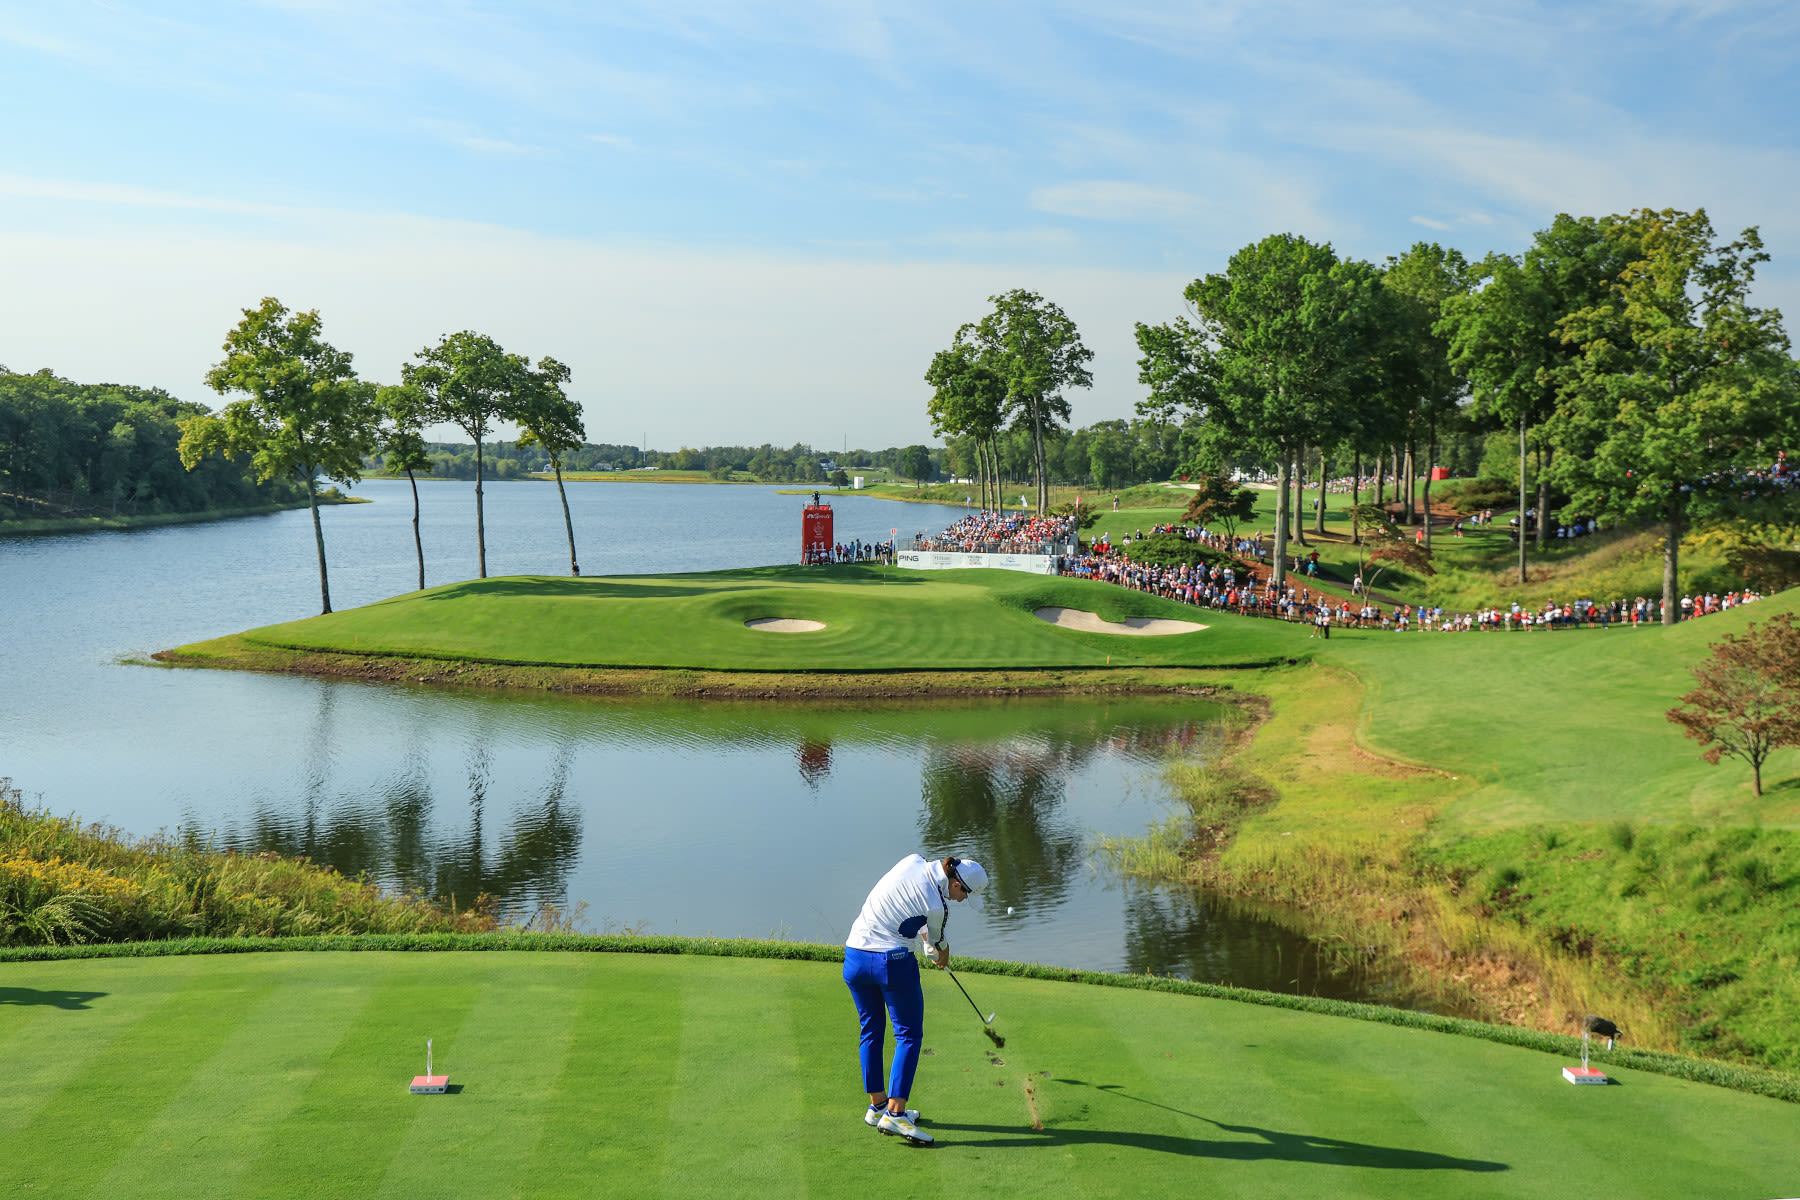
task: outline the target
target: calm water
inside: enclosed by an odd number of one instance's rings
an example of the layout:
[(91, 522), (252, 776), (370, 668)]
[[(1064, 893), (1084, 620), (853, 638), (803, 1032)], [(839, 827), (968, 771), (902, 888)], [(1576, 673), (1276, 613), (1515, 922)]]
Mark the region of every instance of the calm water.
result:
[[(1089, 862), (1092, 834), (1136, 834), (1168, 813), (1159, 765), (1172, 748), (1203, 756), (1213, 744), (1215, 711), (1190, 699), (1057, 700), (818, 706), (788, 702), (652, 703), (469, 692), (150, 667), (140, 661), (153, 650), (313, 613), (318, 608), (310, 520), (305, 511), (131, 534), (0, 541), (0, 772), (49, 807), (144, 833), (177, 826), (206, 833), (220, 845), (307, 854), (349, 872), (464, 900), (486, 891), (517, 916), (545, 903), (583, 905), (594, 928), (839, 941), (872, 882), (906, 852), (980, 857), (996, 880), (990, 895), (960, 907), (951, 921), (958, 952), (1340, 995), (1379, 994), (1380, 984), (1321, 977), (1316, 949), (1276, 923), (1226, 912), (1200, 895), (1118, 884)], [(698, 570), (793, 561), (803, 499), (762, 488), (634, 484), (570, 485), (580, 558), (588, 575)], [(324, 510), (334, 606), (347, 609), (414, 586), (410, 493), (403, 482), (369, 481), (357, 490), (374, 502)], [(561, 573), (568, 559), (554, 486), (497, 482), (486, 486), (490, 574)], [(422, 484), (428, 584), (474, 575), (472, 483)], [(962, 511), (851, 497), (835, 500), (839, 537), (875, 540), (946, 524)]]

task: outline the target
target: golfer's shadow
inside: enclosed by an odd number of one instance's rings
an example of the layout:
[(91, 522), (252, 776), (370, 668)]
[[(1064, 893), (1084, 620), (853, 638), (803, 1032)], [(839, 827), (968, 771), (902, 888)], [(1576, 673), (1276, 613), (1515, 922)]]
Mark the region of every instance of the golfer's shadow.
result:
[(104, 997), (108, 993), (55, 990), (42, 990), (12, 987), (0, 987), (0, 1005), (35, 1006), (47, 1006), (73, 1011), (89, 1009), (91, 1001)]
[(1040, 1131), (1000, 1125), (960, 1125), (934, 1121), (932, 1129), (1008, 1135), (985, 1141), (954, 1140), (953, 1146), (1083, 1145), (1104, 1144), (1185, 1156), (1245, 1161), (1274, 1160), (1391, 1170), (1443, 1170), (1473, 1172), (1509, 1171), (1509, 1164), (1302, 1134), (1289, 1133), (1245, 1125), (1232, 1125), (1125, 1093), (1116, 1085), (1095, 1085), (1066, 1077), (1053, 1082), (1096, 1089), (1212, 1125), (1223, 1132), (1251, 1135), (1262, 1140), (1208, 1140), (1170, 1135), (1052, 1127)]

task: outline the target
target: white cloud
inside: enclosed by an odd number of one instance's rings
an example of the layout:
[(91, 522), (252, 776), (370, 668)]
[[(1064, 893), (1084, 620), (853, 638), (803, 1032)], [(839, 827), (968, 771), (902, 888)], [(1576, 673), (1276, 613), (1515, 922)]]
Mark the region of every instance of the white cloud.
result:
[(1451, 223), (1418, 215), (1414, 215), (1409, 218), (1411, 222), (1436, 231), (1448, 231), (1454, 227)]

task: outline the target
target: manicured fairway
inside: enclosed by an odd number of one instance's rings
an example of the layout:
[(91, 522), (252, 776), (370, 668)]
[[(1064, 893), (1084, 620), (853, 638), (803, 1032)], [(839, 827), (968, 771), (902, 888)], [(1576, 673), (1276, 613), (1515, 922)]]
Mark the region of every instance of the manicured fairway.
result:
[[(252, 642), (296, 648), (558, 665), (773, 671), (1090, 667), (1113, 665), (1229, 665), (1275, 661), (1305, 636), (1280, 623), (1231, 618), (1199, 632), (1170, 637), (1119, 636), (1058, 628), (1032, 616), (1036, 608), (1052, 606), (1094, 611), (1109, 621), (1133, 617), (1191, 617), (1193, 608), (1106, 584), (998, 571), (919, 572), (863, 565), (604, 578), (512, 577), (453, 584), (325, 616), (254, 630), (247, 635)], [(796, 635), (746, 629), (746, 620), (788, 618), (823, 622), (824, 630)]]
[[(941, 1144), (916, 1150), (864, 1127), (853, 1053), (856, 1024), (835, 964), (614, 953), (299, 953), (0, 965), (0, 1194), (73, 1197), (682, 1196), (1570, 1196), (1766, 1197), (1800, 1195), (1800, 1106), (1623, 1070), (1620, 1087), (1573, 1088), (1557, 1075), (1567, 1060), (1469, 1039), (1223, 1001), (979, 975), (964, 978), (1010, 1039), (999, 1064), (948, 979), (927, 977), (927, 1047), (914, 1097)], [(409, 1097), (429, 1035), (459, 1095)]]
[(1706, 656), (1710, 644), (1781, 612), (1800, 611), (1800, 588), (1735, 610), (1675, 626), (1521, 633), (1398, 634), (1378, 631), (1339, 631), (1318, 658), (1353, 670), (1366, 686), (1364, 738), (1374, 749), (1478, 781), (1475, 788), (1463, 790), (1450, 815), (1479, 823), (1636, 820), (1800, 826), (1800, 750), (1781, 751), (1764, 767), (1765, 795), (1759, 801), (1750, 794), (1748, 768), (1733, 759), (1714, 767), (1664, 714), (1694, 683), (1691, 667)]

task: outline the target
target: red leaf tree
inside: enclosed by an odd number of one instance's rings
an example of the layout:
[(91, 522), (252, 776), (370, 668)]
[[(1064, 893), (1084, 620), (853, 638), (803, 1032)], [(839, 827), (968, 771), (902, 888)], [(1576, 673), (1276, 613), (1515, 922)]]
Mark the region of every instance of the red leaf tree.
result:
[(1666, 716), (1702, 745), (1704, 760), (1716, 764), (1725, 756), (1744, 759), (1752, 767), (1754, 795), (1762, 796), (1761, 767), (1775, 750), (1800, 744), (1800, 632), (1791, 613), (1782, 613), (1760, 626), (1750, 625), (1742, 636), (1728, 635), (1713, 646), (1711, 655), (1693, 670), (1699, 686), (1681, 697), (1682, 706), (1669, 710)]

